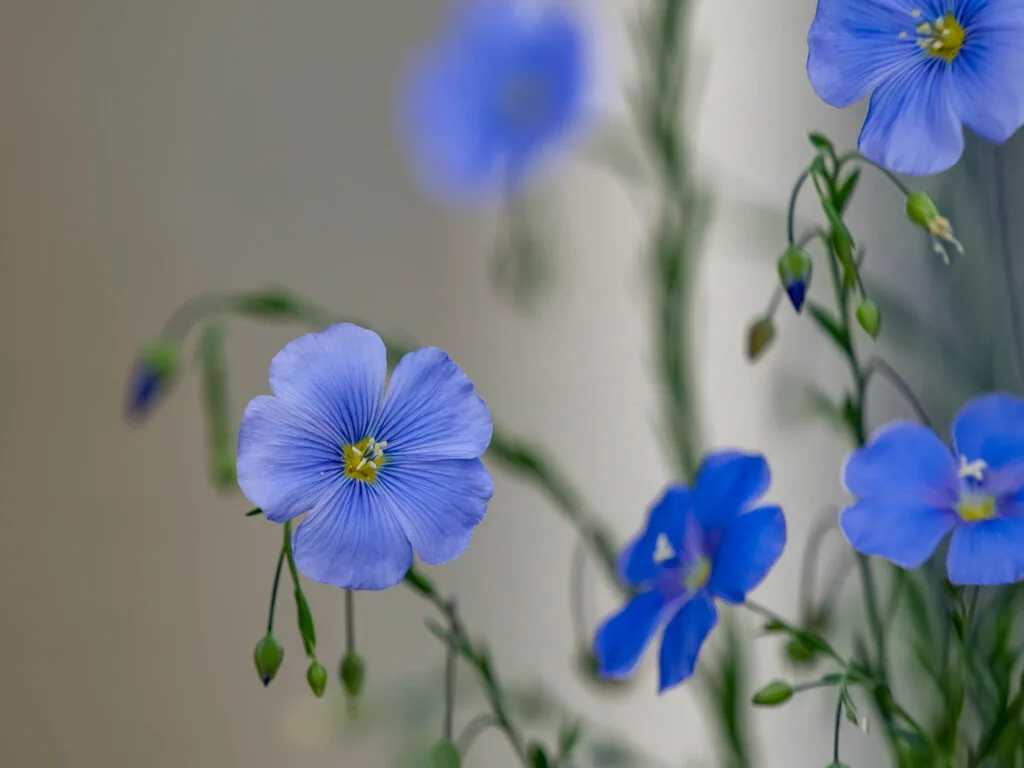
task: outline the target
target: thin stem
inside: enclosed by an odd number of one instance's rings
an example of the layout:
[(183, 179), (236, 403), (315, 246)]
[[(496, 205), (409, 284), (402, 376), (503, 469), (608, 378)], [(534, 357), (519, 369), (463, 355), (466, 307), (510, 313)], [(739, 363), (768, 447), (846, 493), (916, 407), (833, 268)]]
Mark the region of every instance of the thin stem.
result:
[(348, 588), (345, 592), (345, 642), (346, 654), (354, 654), (356, 650), (355, 629), (354, 600), (354, 591)]
[(586, 562), (586, 546), (583, 538), (578, 538), (574, 547), (570, 571), (570, 611), (576, 646), (581, 647), (588, 643), (589, 636), (584, 608), (584, 574)]
[(863, 382), (866, 389), (874, 374), (878, 373), (886, 378), (905, 400), (914, 412), (915, 416), (924, 426), (932, 428), (932, 424), (923, 405), (904, 378), (887, 362), (883, 359), (878, 357), (872, 357), (865, 364), (863, 368)]
[(898, 176), (890, 170), (874, 162), (855, 151), (851, 151), (841, 156), (837, 161), (837, 177), (843, 165), (849, 162), (859, 162), (869, 166), (883, 173), (900, 191), (905, 196), (912, 194), (912, 190), (900, 180)]
[(465, 728), (458, 738), (456, 743), (459, 753), (464, 759), (470, 748), (479, 736), (489, 728), (499, 725), (491, 714), (481, 714), (472, 720)]
[(805, 168), (797, 180), (791, 193), (788, 209), (787, 218), (787, 240), (790, 245), (794, 245), (795, 241), (795, 208), (801, 191), (810, 174), (810, 168)]
[(455, 602), (453, 600), (448, 602), (446, 610), (451, 626), (450, 638), (447, 650), (446, 659), (445, 684), (445, 711), (443, 725), (443, 735), (446, 740), (451, 741), (453, 734), (456, 676), (456, 663), (458, 655), (457, 646), (458, 641), (455, 630), (457, 625), (457, 619), (455, 615)]
[(839, 763), (840, 734), (842, 713), (843, 707), (843, 702), (842, 695), (838, 695), (837, 700), (834, 724), (833, 755), (833, 761), (837, 766)]
[(267, 630), (267, 635), (272, 634), (276, 605), (279, 584), (286, 552), (286, 548), (283, 544), (282, 546), (276, 566), (268, 615)]
[(283, 529), (283, 534), (284, 542), (283, 546), (286, 556), (289, 569), (294, 586), (296, 590), (301, 590), (301, 585), (298, 571), (295, 562), (291, 544), (291, 520), (285, 522)]

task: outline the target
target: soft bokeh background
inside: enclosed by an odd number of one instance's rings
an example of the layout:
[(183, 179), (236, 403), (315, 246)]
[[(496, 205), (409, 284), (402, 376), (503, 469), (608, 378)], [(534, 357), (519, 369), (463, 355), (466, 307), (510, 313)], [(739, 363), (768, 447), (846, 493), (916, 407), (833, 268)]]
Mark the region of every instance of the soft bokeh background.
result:
[[(88, 0), (0, 0), (0, 304), (4, 374), (0, 382), (0, 577), (4, 583), (0, 610), (0, 764), (7, 766), (390, 766), (395, 728), (340, 737), (340, 694), (332, 672), (341, 651), (341, 594), (324, 587), (309, 590), (333, 684), (324, 702), (309, 695), (289, 594), (283, 590), (277, 630), (288, 650), (279, 678), (265, 691), (252, 670), (251, 648), (262, 632), (280, 528), (243, 517), (245, 499), (209, 488), (197, 377), (189, 376), (145, 429), (130, 428), (122, 419), (123, 379), (136, 349), (183, 299), (202, 290), (282, 283), (388, 331), (404, 330), (449, 350), (471, 376), (502, 424), (545, 443), (623, 538), (633, 530), (670, 474), (656, 432), (657, 401), (650, 373), (642, 221), (619, 181), (578, 158), (544, 181), (544, 200), (555, 208), (558, 281), (535, 314), (525, 316), (491, 291), (488, 273), (496, 216), (450, 213), (418, 196), (391, 131), (393, 91), (405, 53), (439, 24), (442, 0)], [(695, 327), (707, 444), (763, 449), (774, 464), (773, 496), (789, 512), (792, 546), (757, 597), (788, 614), (795, 607), (801, 543), (816, 512), (841, 498), (837, 475), (845, 445), (830, 429), (793, 418), (778, 396), (798, 371), (835, 388), (845, 380), (838, 359), (783, 307), (777, 349), (757, 368), (742, 358), (744, 329), (774, 287), (774, 261), (784, 236), (779, 209), (808, 154), (806, 131), (819, 128), (849, 147), (864, 111), (835, 112), (818, 102), (804, 76), (805, 36), (814, 1), (703, 0), (699, 5), (693, 72), (695, 138), (702, 170), (719, 189), (718, 211), (705, 252)], [(602, 728), (625, 734), (666, 765), (712, 765), (714, 741), (693, 687), (657, 697), (649, 663), (632, 691), (609, 698), (575, 676), (567, 591), (572, 532), (542, 496), (497, 472), (495, 500), (467, 555), (433, 574), (446, 591), (457, 593), (468, 625), (489, 638), (501, 673), (511, 681), (542, 681)], [(437, 673), (442, 649), (422, 628), (427, 606), (398, 589), (358, 598), (358, 639), (369, 665), (369, 696), (403, 700), (408, 681)], [(923, 259), (919, 238), (900, 222), (901, 201), (882, 183), (865, 184), (853, 218), (873, 250), (869, 273), (911, 286)], [(809, 697), (782, 711), (755, 713), (763, 766), (820, 766), (828, 758), (830, 702)], [(249, 397), (266, 391), (266, 366), (297, 328), (231, 327), (232, 397), (236, 418)], [(610, 70), (628, 83), (631, 69), (622, 21), (640, 2), (589, 2)], [(498, 733), (477, 745), (468, 765), (504, 768), (513, 764)], [(753, 647), (756, 680), (779, 672), (778, 647), (764, 640)], [(852, 729), (844, 734), (849, 763), (877, 764), (867, 737)], [(591, 620), (613, 604), (593, 568)], [(603, 104), (622, 111), (609, 82)]]

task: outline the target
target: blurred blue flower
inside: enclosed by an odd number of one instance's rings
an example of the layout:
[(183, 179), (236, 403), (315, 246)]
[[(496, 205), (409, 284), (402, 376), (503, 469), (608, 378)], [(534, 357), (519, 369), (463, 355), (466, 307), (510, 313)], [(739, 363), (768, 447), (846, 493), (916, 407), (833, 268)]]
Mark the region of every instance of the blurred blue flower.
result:
[(587, 75), (584, 28), (565, 6), (530, 7), (520, 0), (471, 0), (460, 5), (441, 37), (413, 59), (402, 86), (399, 111), (400, 127), (423, 187), (440, 197), (459, 202), (499, 196), (516, 188), (552, 145), (565, 138), (582, 116)]
[(1024, 575), (1024, 400), (1008, 394), (987, 394), (965, 404), (952, 425), (953, 447), (952, 453), (933, 431), (914, 423), (899, 422), (881, 429), (866, 446), (850, 455), (843, 470), (844, 485), (858, 500), (841, 512), (840, 524), (851, 545), (861, 553), (882, 557), (908, 570), (922, 565), (952, 530), (946, 568), (951, 582), (962, 585), (1000, 585), (1019, 581)]
[(963, 153), (963, 123), (988, 142), (1004, 143), (1024, 121), (1024, 0), (820, 0), (808, 37), (809, 51), (807, 66), (811, 83), (820, 97), (833, 106), (846, 107), (871, 93), (870, 109), (858, 142), (861, 153), (873, 161), (895, 171), (911, 174), (933, 174), (951, 167)]
[(771, 477), (764, 457), (729, 451), (707, 455), (692, 490), (682, 485), (671, 485), (652, 509), (645, 530), (620, 554), (619, 573), (624, 583), (639, 590), (618, 613), (607, 619), (597, 632), (594, 647), (600, 677), (618, 679), (630, 676), (651, 638), (664, 626), (660, 652), (660, 691), (676, 686), (691, 677), (702, 644), (718, 620), (713, 597), (739, 604), (762, 581), (782, 553), (786, 537), (785, 519), (779, 506), (764, 506), (747, 511), (766, 491)]
[(172, 383), (180, 369), (180, 348), (178, 343), (169, 339), (160, 339), (143, 348), (135, 362), (127, 384), (125, 409), (128, 417), (134, 420), (142, 420), (150, 414)]
[(425, 348), (405, 355), (394, 369), (385, 395), (386, 353), (381, 339), (370, 331), (347, 323), (295, 339), (273, 358), (268, 375), (275, 396), (256, 397), (246, 408), (238, 435), (238, 481), (243, 492), (270, 520), (281, 523), (307, 512), (293, 536), (294, 557), (299, 569), (315, 581), (353, 589), (385, 589), (399, 583), (411, 566), (414, 551), (427, 564), (445, 563), (463, 553), (493, 494), (493, 483), (479, 458), (490, 442), (492, 427), (489, 411), (459, 367), (441, 349)]

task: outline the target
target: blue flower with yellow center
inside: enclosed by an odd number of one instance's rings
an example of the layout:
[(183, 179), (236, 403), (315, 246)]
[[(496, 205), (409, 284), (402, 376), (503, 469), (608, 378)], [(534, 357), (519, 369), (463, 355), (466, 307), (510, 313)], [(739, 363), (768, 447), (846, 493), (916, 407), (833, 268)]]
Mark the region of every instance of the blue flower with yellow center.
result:
[(492, 480), (480, 460), (492, 437), (490, 412), (464, 373), (441, 349), (426, 348), (405, 355), (396, 366), (385, 391), (387, 369), (385, 345), (375, 333), (352, 324), (341, 324), (295, 339), (273, 358), (268, 377), (275, 396), (257, 396), (246, 408), (238, 435), (238, 482), (246, 497), (272, 521), (282, 523), (306, 512), (292, 539), (297, 567), (315, 581), (353, 589), (385, 589), (399, 583), (412, 564), (414, 551), (427, 564), (440, 564), (459, 556), (468, 545), (473, 529), (481, 522), (494, 489)]
[(766, 491), (771, 477), (764, 457), (729, 451), (711, 454), (705, 458), (692, 489), (672, 484), (652, 509), (645, 529), (622, 553), (618, 562), (621, 581), (638, 590), (620, 612), (607, 619), (597, 632), (594, 645), (599, 675), (610, 680), (629, 677), (654, 635), (664, 627), (660, 653), (660, 691), (678, 685), (691, 676), (703, 642), (718, 621), (714, 598), (738, 604), (763, 580), (780, 556), (786, 540), (785, 520), (779, 506), (765, 506), (749, 509)]
[(517, 187), (552, 146), (564, 139), (582, 116), (588, 71), (584, 27), (566, 6), (556, 5), (538, 6), (517, 0), (463, 0), (442, 37), (412, 60), (401, 90), (399, 112), (400, 128), (424, 188), (442, 197), (464, 202), (499, 195)]
[(960, 585), (999, 585), (1017, 582), (1024, 576), (1024, 400), (1005, 393), (983, 395), (965, 404), (952, 424), (953, 449), (952, 453), (933, 431), (917, 424), (898, 422), (879, 431), (866, 446), (849, 456), (843, 472), (844, 485), (858, 500), (840, 513), (841, 526), (851, 545), (860, 552), (888, 559), (900, 567), (911, 569), (922, 565), (951, 531), (947, 565), (950, 582)]
[(859, 140), (860, 152), (874, 162), (896, 171), (911, 174), (932, 174), (948, 169), (960, 158), (964, 143), (962, 128), (965, 124), (981, 137), (996, 144), (1006, 141), (1024, 121), (1024, 2), (1020, 0), (820, 0), (808, 37), (808, 75), (819, 97), (835, 107), (846, 107), (871, 93), (870, 109)]

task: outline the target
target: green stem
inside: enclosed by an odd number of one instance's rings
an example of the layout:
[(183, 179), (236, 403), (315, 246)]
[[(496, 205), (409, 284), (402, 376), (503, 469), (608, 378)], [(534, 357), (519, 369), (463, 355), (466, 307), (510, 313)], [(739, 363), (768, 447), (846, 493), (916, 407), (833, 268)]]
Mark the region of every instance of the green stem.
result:
[(833, 763), (839, 766), (840, 733), (843, 703), (841, 694), (837, 699), (836, 709), (834, 721), (833, 756)]
[(894, 186), (905, 196), (909, 196), (913, 192), (902, 181), (897, 175), (890, 170), (872, 161), (855, 151), (851, 151), (841, 156), (837, 159), (837, 164), (836, 177), (838, 177), (843, 165), (849, 162), (859, 162), (883, 173)]
[(346, 654), (354, 654), (356, 650), (355, 629), (354, 600), (354, 592), (350, 589), (345, 589), (345, 642)]
[(279, 584), (286, 552), (286, 546), (282, 545), (281, 551), (276, 566), (268, 614), (267, 631), (268, 635), (272, 634)]

